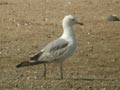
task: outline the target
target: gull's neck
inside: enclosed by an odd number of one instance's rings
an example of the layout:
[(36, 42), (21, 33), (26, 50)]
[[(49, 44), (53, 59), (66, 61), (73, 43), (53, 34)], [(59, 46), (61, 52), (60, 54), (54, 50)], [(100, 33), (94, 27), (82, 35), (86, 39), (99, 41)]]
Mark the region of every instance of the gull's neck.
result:
[(62, 24), (63, 28), (63, 33), (61, 37), (61, 38), (68, 39), (72, 39), (73, 40), (74, 39), (75, 41), (75, 33), (73, 29), (72, 25), (64, 23)]

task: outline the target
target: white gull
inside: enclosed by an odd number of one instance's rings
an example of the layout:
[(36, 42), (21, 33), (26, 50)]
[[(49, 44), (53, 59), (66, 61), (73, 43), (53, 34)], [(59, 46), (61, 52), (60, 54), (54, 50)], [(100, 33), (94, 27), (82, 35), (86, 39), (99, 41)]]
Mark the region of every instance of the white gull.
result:
[(44, 72), (43, 74), (45, 79), (46, 77), (46, 70), (47, 72), (46, 64), (49, 63), (53, 63), (55, 62), (60, 64), (60, 69), (61, 79), (63, 79), (63, 69), (62, 67), (64, 60), (72, 55), (76, 48), (76, 36), (72, 26), (75, 24), (78, 24), (83, 25), (83, 23), (78, 22), (76, 18), (71, 15), (66, 15), (68, 16), (65, 16), (62, 23), (63, 29), (63, 34), (57, 39), (51, 42), (37, 53), (35, 54), (30, 58), (32, 60), (21, 62), (21, 63), (16, 65), (17, 68), (22, 67), (35, 65), (40, 64), (44, 64)]

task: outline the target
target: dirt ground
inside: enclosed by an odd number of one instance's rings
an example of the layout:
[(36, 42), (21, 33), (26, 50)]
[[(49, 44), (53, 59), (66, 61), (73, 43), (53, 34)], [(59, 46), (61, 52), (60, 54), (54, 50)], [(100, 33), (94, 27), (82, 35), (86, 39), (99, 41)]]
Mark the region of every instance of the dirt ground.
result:
[[(106, 20), (111, 15), (116, 15), (120, 18), (120, 0), (0, 0), (0, 90), (120, 90), (120, 22), (112, 22)], [(64, 80), (59, 80), (60, 76), (59, 73), (59, 69), (58, 65), (52, 64), (47, 65), (48, 70), (47, 74), (47, 78), (45, 81), (43, 78), (43, 65), (39, 65), (31, 67), (27, 67), (18, 69), (16, 69), (15, 65), (24, 60), (29, 60), (29, 56), (33, 54), (39, 50), (45, 45), (52, 40), (60, 36), (62, 32), (61, 22), (64, 16), (70, 14), (78, 18), (78, 20), (84, 23), (83, 27), (78, 25), (74, 26), (77, 37), (77, 49), (72, 57), (65, 61), (64, 66)]]

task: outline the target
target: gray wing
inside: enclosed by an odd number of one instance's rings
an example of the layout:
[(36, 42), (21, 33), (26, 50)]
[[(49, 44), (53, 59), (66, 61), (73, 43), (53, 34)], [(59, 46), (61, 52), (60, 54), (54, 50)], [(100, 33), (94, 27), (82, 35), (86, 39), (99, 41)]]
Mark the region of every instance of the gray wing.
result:
[(55, 60), (58, 59), (62, 58), (62, 56), (64, 56), (67, 51), (69, 47), (69, 45), (68, 41), (67, 41), (63, 39), (56, 39), (58, 40), (54, 40), (54, 41), (50, 43), (39, 52), (35, 54), (35, 55), (31, 57), (31, 60), (41, 61), (50, 62)]

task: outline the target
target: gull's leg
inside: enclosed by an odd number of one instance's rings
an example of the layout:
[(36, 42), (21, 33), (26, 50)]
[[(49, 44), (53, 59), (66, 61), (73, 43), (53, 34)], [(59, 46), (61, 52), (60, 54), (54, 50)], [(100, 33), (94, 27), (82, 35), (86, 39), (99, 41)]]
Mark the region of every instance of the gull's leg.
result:
[(60, 71), (61, 79), (63, 79), (63, 63), (60, 63)]
[(47, 71), (46, 64), (42, 64), (44, 65), (44, 71), (43, 74), (45, 80), (46, 78), (46, 73)]

